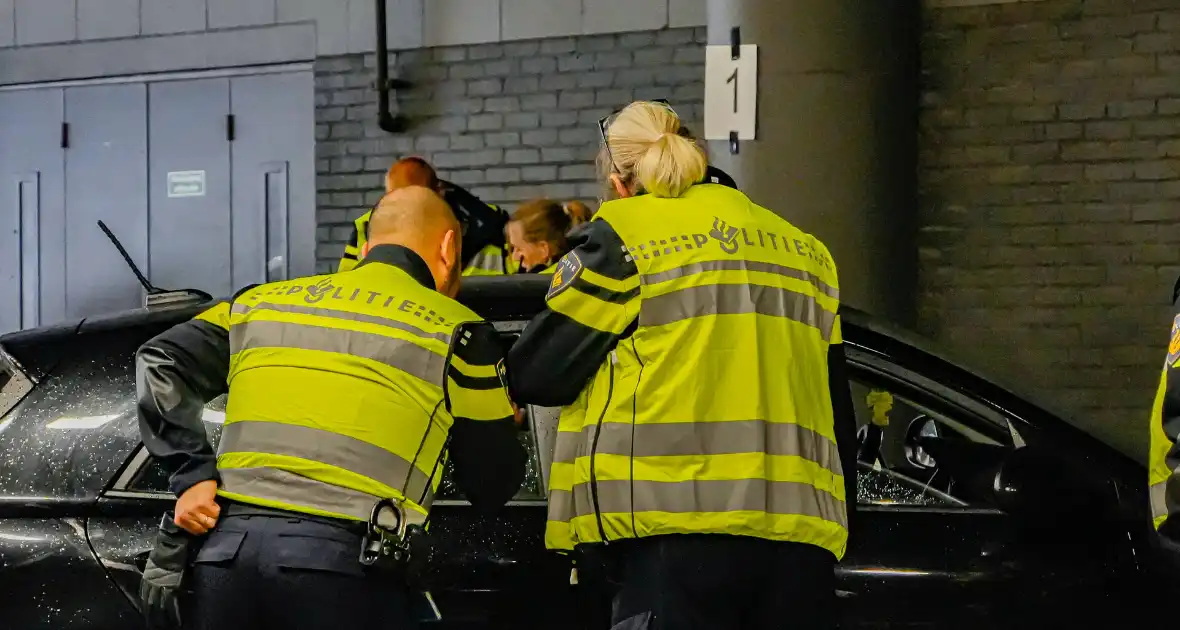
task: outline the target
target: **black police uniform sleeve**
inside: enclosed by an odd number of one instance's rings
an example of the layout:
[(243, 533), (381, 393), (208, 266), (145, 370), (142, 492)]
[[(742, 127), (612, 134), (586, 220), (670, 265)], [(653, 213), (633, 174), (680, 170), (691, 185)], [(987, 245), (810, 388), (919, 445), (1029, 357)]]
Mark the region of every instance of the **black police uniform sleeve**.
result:
[(354, 221), (349, 240), (346, 245), (339, 264), (338, 271), (345, 271), (354, 267), (359, 260), (360, 255), (359, 246), (359, 233)]
[(170, 490), (178, 496), (196, 483), (219, 479), (214, 450), (207, 437), (201, 416), (205, 403), (226, 391), (229, 366), (229, 323), (230, 301), (223, 301), (201, 313), (192, 320), (177, 325), (143, 344), (136, 353), (136, 371), (139, 427), (143, 443), (149, 452), (171, 470)]
[(441, 182), (445, 200), (453, 206), (458, 206), (468, 212), (480, 213), (485, 216), (495, 216), (501, 212), (497, 208), (486, 203), (466, 189), (451, 182), (445, 180)]
[(546, 300), (547, 308), (530, 322), (508, 354), (507, 373), (510, 393), (516, 402), (552, 407), (568, 405), (573, 402), (620, 340), (634, 332), (639, 304), (639, 278), (638, 269), (619, 236), (605, 220), (594, 220), (576, 229), (569, 237), (574, 248), (558, 262)]
[(450, 433), (449, 456), (454, 466), (454, 482), (477, 510), (490, 511), (502, 506), (510, 500), (520, 488), (526, 471), (527, 455), (519, 439), (503, 375), (504, 348), (495, 329), (489, 323), (472, 327), (470, 336), (456, 340), (448, 368), (445, 394), (447, 407), (454, 420)]
[(828, 362), (829, 387), (834, 419), (834, 431), (844, 476), (846, 506), (849, 522), (849, 531), (853, 529), (852, 522), (856, 504), (857, 488), (857, 447), (855, 409), (852, 400), (845, 353), (842, 342), (829, 345)]

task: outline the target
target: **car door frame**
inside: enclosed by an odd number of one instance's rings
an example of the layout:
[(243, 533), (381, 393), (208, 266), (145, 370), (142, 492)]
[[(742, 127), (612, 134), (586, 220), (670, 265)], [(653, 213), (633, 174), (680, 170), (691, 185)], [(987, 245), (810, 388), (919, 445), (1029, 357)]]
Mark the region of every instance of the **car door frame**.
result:
[[(857, 505), (862, 547), (856, 548), (857, 532), (852, 532), (853, 545), (837, 572), (846, 606), (857, 616), (849, 628), (877, 623), (950, 624), (960, 628), (991, 627), (998, 625), (1027, 623), (1031, 614), (1041, 614), (1034, 604), (1084, 597), (1085, 579), (1101, 579), (1104, 567), (1077, 555), (1069, 567), (1069, 555), (1042, 553), (1027, 541), (1018, 518), (990, 505), (965, 507)], [(1013, 448), (1024, 448), (1022, 429), (1036, 431), (1036, 424), (1010, 414), (958, 383), (949, 385), (931, 377), (921, 361), (903, 361), (862, 346), (847, 344), (850, 382), (866, 372), (897, 387), (889, 390), (997, 439), (1007, 433)], [(892, 555), (890, 547), (898, 544), (912, 551)], [(1065, 558), (1066, 564), (1050, 561)]]

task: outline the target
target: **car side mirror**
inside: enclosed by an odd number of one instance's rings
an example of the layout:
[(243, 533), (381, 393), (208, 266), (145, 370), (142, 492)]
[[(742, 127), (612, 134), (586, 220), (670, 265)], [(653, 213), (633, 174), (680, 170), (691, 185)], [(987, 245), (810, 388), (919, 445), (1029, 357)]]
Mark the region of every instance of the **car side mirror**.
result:
[(928, 439), (936, 439), (941, 437), (941, 431), (937, 422), (925, 414), (921, 414), (914, 418), (907, 427), (904, 442), (904, 451), (906, 460), (911, 466), (923, 470), (934, 470), (938, 465), (934, 458), (923, 446), (923, 442)]

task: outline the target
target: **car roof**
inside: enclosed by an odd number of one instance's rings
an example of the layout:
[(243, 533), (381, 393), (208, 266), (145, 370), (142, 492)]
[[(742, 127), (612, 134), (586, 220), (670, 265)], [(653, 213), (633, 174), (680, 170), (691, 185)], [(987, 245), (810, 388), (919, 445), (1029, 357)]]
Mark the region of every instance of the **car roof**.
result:
[[(140, 308), (67, 321), (48, 326), (0, 335), (0, 346), (31, 376), (35, 377), (43, 371), (43, 364), (49, 363), (46, 357), (36, 356), (25, 350), (36, 348), (38, 354), (45, 353), (46, 344), (59, 340), (68, 346), (68, 339), (77, 334), (138, 326), (165, 327), (190, 319), (217, 301), (152, 309)], [(486, 319), (495, 321), (529, 319), (544, 308), (544, 296), (551, 278), (537, 274), (521, 274), (509, 276), (478, 276), (464, 279), (458, 299)], [(887, 346), (895, 357), (937, 361), (947, 368), (998, 385), (1005, 385), (1002, 389), (1012, 392), (1003, 382), (983, 375), (976, 369), (968, 366), (930, 339), (845, 304), (840, 311), (846, 338), (876, 341), (873, 347)]]

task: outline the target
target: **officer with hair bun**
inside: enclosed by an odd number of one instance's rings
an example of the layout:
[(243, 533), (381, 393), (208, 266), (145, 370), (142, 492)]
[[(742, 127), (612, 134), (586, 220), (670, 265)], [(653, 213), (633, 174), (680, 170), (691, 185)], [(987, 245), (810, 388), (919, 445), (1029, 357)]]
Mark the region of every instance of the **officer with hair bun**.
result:
[(835, 564), (847, 547), (850, 508), (855, 504), (855, 424), (842, 344), (837, 269), (824, 244), (730, 186), (713, 182), (704, 151), (683, 129), (676, 113), (664, 102), (636, 102), (601, 122), (600, 176), (608, 197), (592, 220), (571, 235), (572, 250), (559, 260), (546, 299), (548, 308), (530, 323), (507, 357), (509, 389), (517, 403), (563, 407), (550, 478), (546, 547), (574, 555), (576, 577), (588, 582), (600, 577), (619, 585), (612, 612), (614, 627), (641, 630), (740, 628), (831, 628), (835, 626)]

